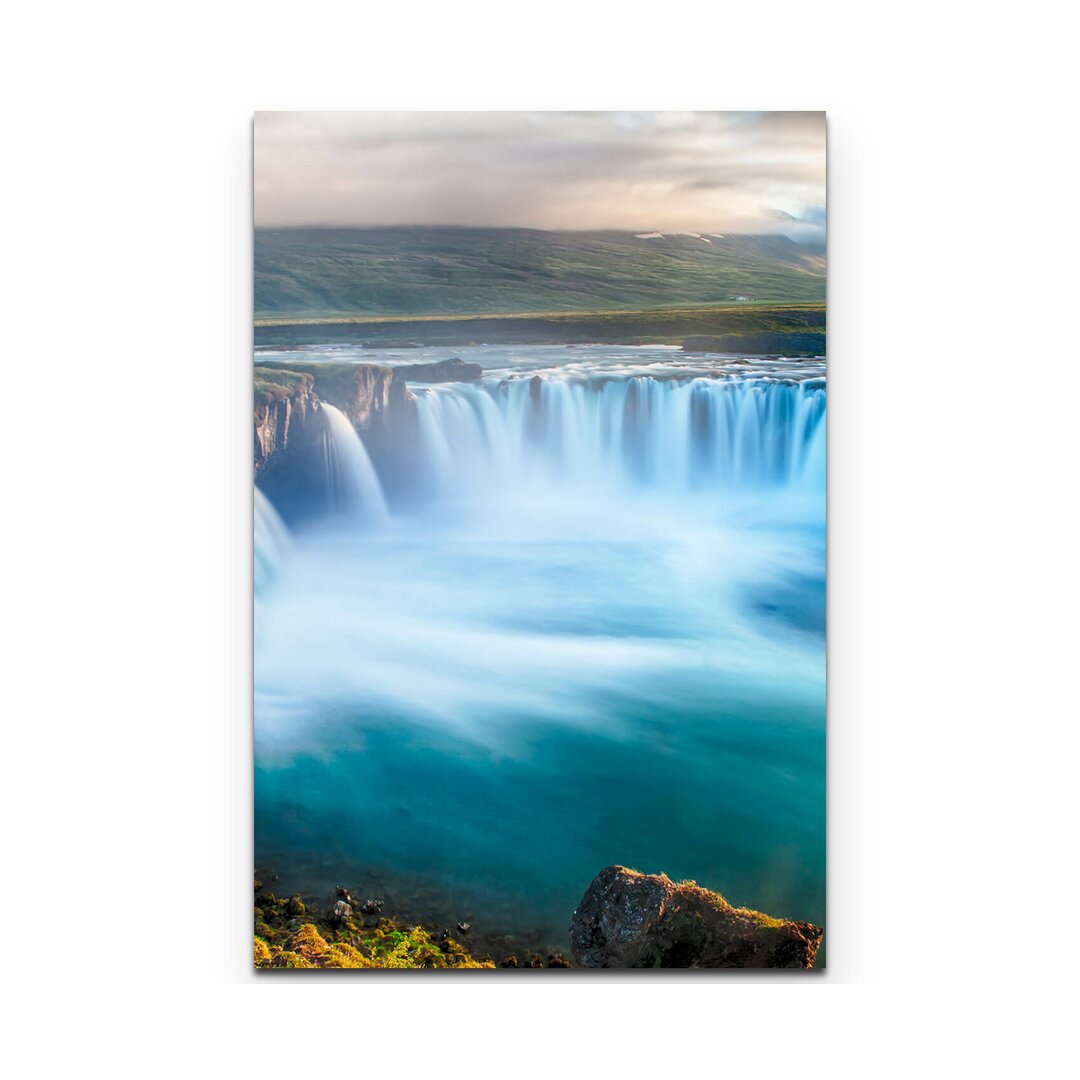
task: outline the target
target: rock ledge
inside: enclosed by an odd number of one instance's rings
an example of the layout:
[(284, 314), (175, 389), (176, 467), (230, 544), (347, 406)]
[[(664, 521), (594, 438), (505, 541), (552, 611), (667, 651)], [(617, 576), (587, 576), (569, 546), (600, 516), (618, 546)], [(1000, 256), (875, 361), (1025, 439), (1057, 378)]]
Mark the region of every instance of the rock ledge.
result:
[(585, 968), (812, 968), (824, 931), (808, 923), (787, 921), (744, 908), (734, 908), (720, 894), (701, 888), (692, 882), (674, 883), (665, 875), (648, 875), (620, 866), (608, 866), (597, 875), (581, 899), (570, 923), (570, 944), (577, 962)]

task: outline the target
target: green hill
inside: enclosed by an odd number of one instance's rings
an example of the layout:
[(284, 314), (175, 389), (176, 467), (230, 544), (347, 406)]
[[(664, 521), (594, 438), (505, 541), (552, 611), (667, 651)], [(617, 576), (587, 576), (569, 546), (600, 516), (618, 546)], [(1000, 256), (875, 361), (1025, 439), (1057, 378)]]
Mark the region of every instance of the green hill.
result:
[(525, 312), (633, 310), (756, 302), (820, 303), (825, 299), (825, 253), (780, 236), (694, 236), (683, 234), (644, 238), (623, 232), (552, 232), (539, 230), (448, 227), (397, 227), (366, 229), (259, 229), (254, 238), (256, 319), (309, 319), (333, 317), (486, 314)]

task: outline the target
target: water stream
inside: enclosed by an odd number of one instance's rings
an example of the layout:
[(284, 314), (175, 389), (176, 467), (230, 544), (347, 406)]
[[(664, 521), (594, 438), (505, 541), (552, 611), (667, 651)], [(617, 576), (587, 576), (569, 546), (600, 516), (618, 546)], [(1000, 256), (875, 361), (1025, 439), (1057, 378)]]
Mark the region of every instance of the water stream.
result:
[[(281, 872), (283, 888), (308, 890), (364, 880), (426, 882), (474, 924), (564, 948), (569, 915), (595, 872), (612, 862), (697, 880), (742, 904), (824, 925), (824, 812), (825, 384), (823, 363), (688, 357), (674, 350), (595, 347), (454, 350), (486, 368), (481, 383), (413, 386), (419, 433), (383, 502), (375, 471), (362, 467), (336, 419), (326, 468), (362, 481), (349, 505), (358, 527), (313, 526), (275, 548), (273, 572), (257, 579), (256, 688), (256, 856)], [(369, 354), (339, 346), (307, 349), (304, 359), (410, 362), (448, 353)]]

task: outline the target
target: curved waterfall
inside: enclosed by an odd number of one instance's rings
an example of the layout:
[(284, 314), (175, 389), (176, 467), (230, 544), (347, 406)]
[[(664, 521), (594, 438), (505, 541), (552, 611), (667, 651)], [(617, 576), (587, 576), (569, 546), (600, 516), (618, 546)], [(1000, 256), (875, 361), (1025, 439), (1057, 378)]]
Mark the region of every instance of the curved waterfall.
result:
[(640, 376), (620, 379), (514, 379), (416, 388), (423, 472), (440, 496), (513, 487), (523, 482), (557, 485), (561, 489), (659, 488), (678, 491), (702, 488), (793, 487), (821, 490), (825, 479), (825, 380), (721, 379), (702, 377), (663, 380)]
[(319, 409), (326, 422), (322, 437), (328, 495), (332, 512), (345, 516), (361, 518), (366, 522), (385, 520), (388, 515), (386, 503), (381, 484), (360, 438), (350, 421), (341, 411), (326, 402), (322, 402)]
[[(481, 923), (529, 926), (559, 941), (584, 883), (611, 861), (715, 880), (752, 907), (824, 920), (825, 498), (826, 385), (820, 361), (685, 356), (679, 349), (584, 346), (462, 349), (462, 358), (486, 362), (484, 377), (473, 383), (409, 384), (416, 408), (381, 418), (368, 442), (397, 516), (384, 529), (365, 526), (385, 506), (364, 447), (345, 415), (324, 404), (325, 446), (309, 438), (290, 468), (260, 478), (272, 498), (298, 527), (258, 604), (255, 641), (256, 833), (260, 860), (324, 873), (329, 859), (357, 858), (357, 881), (374, 865), (442, 882)], [(328, 485), (339, 510), (357, 509), (355, 517), (326, 516)], [(363, 350), (356, 362), (401, 359)], [(340, 363), (342, 353), (330, 348), (315, 355)]]

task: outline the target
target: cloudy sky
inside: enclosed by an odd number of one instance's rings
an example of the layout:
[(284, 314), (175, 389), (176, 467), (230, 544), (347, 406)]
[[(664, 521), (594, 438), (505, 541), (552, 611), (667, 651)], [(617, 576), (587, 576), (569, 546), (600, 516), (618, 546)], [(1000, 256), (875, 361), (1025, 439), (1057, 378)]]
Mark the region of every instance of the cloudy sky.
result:
[(823, 113), (513, 113), (458, 113), (292, 112), (255, 115), (255, 214), (257, 226), (438, 224), (709, 232), (783, 232), (799, 240), (823, 237), (825, 194), (825, 125)]

